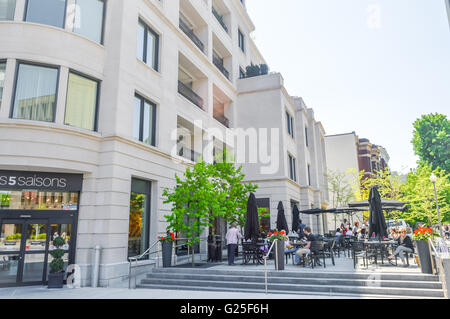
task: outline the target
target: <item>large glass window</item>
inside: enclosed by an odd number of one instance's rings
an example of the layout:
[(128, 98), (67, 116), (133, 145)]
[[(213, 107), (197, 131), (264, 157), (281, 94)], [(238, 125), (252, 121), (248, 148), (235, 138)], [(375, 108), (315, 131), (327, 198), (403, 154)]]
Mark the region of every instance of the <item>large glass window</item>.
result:
[(97, 108), (98, 88), (99, 84), (97, 81), (89, 79), (83, 76), (70, 72), (69, 76), (67, 96), (65, 120), (65, 124), (89, 130), (96, 130), (96, 118)]
[(133, 135), (134, 139), (138, 140), (146, 144), (154, 146), (156, 145), (156, 105), (143, 98), (138, 95), (135, 96), (133, 127)]
[(57, 27), (64, 28), (65, 17), (66, 7), (66, 0), (28, 0), (27, 3), (25, 21), (32, 22), (49, 25)]
[(0, 0), (0, 21), (5, 20), (14, 20), (14, 16), (16, 3), (16, 0)]
[(286, 111), (287, 126), (287, 130), (289, 135), (294, 139), (294, 127), (293, 118), (288, 111), (287, 113)]
[(57, 192), (51, 191), (29, 190), (21, 190), (17, 191), (0, 191), (0, 210), (68, 210), (72, 211), (78, 209), (78, 192)]
[(0, 62), (0, 104), (1, 106), (3, 91), (5, 75), (6, 63), (4, 62)]
[(137, 57), (157, 71), (158, 71), (159, 39), (159, 35), (149, 27), (143, 22), (139, 20), (138, 28), (137, 51)]
[(289, 176), (291, 180), (296, 181), (297, 181), (296, 166), (296, 159), (292, 156), (289, 154), (288, 153), (289, 165)]
[(58, 68), (40, 66), (21, 63), (19, 65), (16, 83), (16, 87), (12, 117), (14, 118), (40, 121), (53, 122), (56, 102), (56, 95), (58, 76)]
[(149, 248), (150, 203), (150, 196), (151, 182), (137, 179), (132, 179), (130, 203), (129, 226), (128, 249), (128, 257), (136, 256), (145, 252)]
[(104, 2), (103, 0), (76, 0), (74, 27), (73, 32), (84, 36), (90, 39), (95, 42), (102, 43), (103, 24)]

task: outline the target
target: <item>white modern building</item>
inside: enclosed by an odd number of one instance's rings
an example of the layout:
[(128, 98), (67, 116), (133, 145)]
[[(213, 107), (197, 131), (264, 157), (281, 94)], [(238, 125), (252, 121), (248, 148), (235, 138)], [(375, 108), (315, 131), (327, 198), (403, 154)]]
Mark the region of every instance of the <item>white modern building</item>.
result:
[[(66, 237), (66, 262), (81, 268), (82, 285), (91, 285), (94, 246), (101, 246), (99, 286), (128, 286), (129, 256), (139, 255), (153, 245), (166, 228), (164, 216), (171, 212), (162, 195), (164, 189), (175, 185), (174, 174), (181, 175), (201, 157), (210, 159), (221, 150), (234, 148), (224, 137), (235, 135), (231, 128), (250, 125), (265, 127), (265, 122), (250, 124), (244, 120), (255, 105), (250, 92), (258, 86), (279, 98), (273, 106), (278, 114), (269, 127), (278, 127), (286, 133), (286, 111), (293, 116), (296, 130), (294, 140), (283, 134), (281, 138), (280, 169), (266, 182), (248, 169), (249, 180), (261, 181), (258, 198), (270, 198), (271, 215), (276, 215), (275, 202), (282, 200), (287, 204), (297, 201), (303, 209), (326, 205), (327, 196), (321, 194), (325, 167), (323, 143), (324, 130), (301, 100), (289, 97), (283, 87), (280, 74), (244, 79), (247, 65), (266, 63), (249, 35), (255, 28), (247, 13), (244, 0), (0, 0), (0, 258), (6, 266), (0, 268), (0, 286), (38, 284), (46, 281), (52, 239), (57, 234)], [(288, 152), (296, 161), (299, 169), (294, 178), (288, 178)], [(144, 272), (154, 265), (154, 260), (139, 261), (139, 271)], [(310, 146), (305, 148), (305, 126), (310, 137)], [(179, 249), (175, 252), (181, 258), (187, 251)], [(279, 84), (276, 90), (269, 89), (275, 81)], [(306, 177), (309, 166), (310, 178)]]

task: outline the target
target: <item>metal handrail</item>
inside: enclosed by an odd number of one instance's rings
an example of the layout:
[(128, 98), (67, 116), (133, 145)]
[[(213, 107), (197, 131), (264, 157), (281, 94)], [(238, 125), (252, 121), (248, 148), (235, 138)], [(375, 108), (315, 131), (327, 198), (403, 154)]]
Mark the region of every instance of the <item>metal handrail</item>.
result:
[[(264, 259), (265, 275), (265, 291), (266, 295), (268, 292), (268, 288), (267, 277), (268, 277), (267, 270), (267, 260), (269, 257), (272, 250), (275, 245), (275, 244), (278, 240), (279, 239), (275, 239), (272, 244), (268, 251), (267, 255), (266, 255), (262, 258)], [(278, 259), (278, 254), (276, 254), (276, 258)]]
[[(134, 269), (135, 267), (134, 276), (134, 287), (136, 287), (136, 269), (138, 265), (138, 261), (142, 259), (148, 255), (149, 256), (152, 254), (157, 254), (157, 268), (159, 268), (159, 253), (162, 252), (162, 248), (160, 247), (155, 251), (151, 251), (156, 245), (160, 244), (160, 241), (158, 240), (149, 247), (145, 252), (140, 255), (129, 257), (128, 256), (129, 266), (129, 284), (128, 286), (130, 290), (131, 288), (131, 274), (132, 262), (134, 261), (135, 264)], [(175, 245), (172, 254), (172, 259), (175, 255), (174, 252), (176, 247), (181, 247), (185, 245), (185, 243)], [(206, 239), (208, 238), (206, 237), (199, 237), (200, 243)], [(184, 240), (188, 240), (188, 238), (177, 238), (176, 241)], [(192, 252), (192, 255), (194, 259), (195, 252)], [(189, 245), (188, 247), (188, 257), (189, 255)], [(201, 252), (200, 254), (200, 259), (201, 257)]]

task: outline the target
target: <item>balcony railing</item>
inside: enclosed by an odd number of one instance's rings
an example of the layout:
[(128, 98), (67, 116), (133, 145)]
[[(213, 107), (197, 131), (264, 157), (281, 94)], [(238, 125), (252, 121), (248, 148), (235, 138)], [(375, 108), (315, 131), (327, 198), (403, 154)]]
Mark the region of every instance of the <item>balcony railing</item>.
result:
[(230, 76), (228, 70), (224, 67), (223, 63), (223, 59), (220, 58), (214, 55), (213, 56), (213, 63), (221, 72), (227, 79), (230, 79)]
[(178, 155), (192, 161), (193, 162), (197, 162), (201, 156), (201, 154), (182, 145), (178, 145)]
[(226, 127), (228, 128), (230, 127), (229, 124), (229, 119), (224, 116), (223, 114), (214, 114), (214, 119), (215, 119)]
[(198, 106), (199, 108), (203, 110), (204, 103), (203, 99), (194, 92), (187, 86), (182, 82), (180, 81), (178, 81), (178, 92), (194, 104)]
[(228, 28), (224, 21), (223, 20), (223, 16), (220, 15), (214, 7), (212, 7), (212, 12), (213, 14), (221, 25), (226, 32), (228, 33)]
[(179, 26), (180, 28), (192, 41), (203, 53), (204, 51), (204, 45), (200, 39), (196, 36), (191, 28), (180, 18), (179, 21)]

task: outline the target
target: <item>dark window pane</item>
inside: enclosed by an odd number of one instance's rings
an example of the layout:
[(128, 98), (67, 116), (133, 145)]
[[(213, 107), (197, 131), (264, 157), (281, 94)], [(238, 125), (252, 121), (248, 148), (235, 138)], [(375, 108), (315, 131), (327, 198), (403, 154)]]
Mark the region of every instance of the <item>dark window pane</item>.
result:
[(16, 92), (14, 102), (13, 118), (52, 122), (54, 119), (54, 115), (56, 96), (56, 91), (58, 74), (58, 70), (54, 68), (23, 64), (20, 64), (19, 67), (16, 86)]
[(0, 63), (0, 104), (1, 106), (3, 90), (4, 84), (5, 75), (6, 63)]
[(66, 107), (65, 120), (65, 124), (89, 130), (95, 130), (96, 109), (97, 105), (98, 83), (85, 77), (70, 72), (68, 85)]
[(0, 0), (0, 21), (5, 20), (13, 20), (14, 18), (15, 8), (16, 4), (16, 0)]
[(26, 14), (26, 21), (49, 25), (57, 27), (64, 28), (64, 27), (66, 0), (28, 0), (28, 4)]
[(76, 0), (76, 11), (74, 25), (74, 32), (84, 36), (100, 44), (102, 40), (103, 20), (104, 0)]
[(144, 56), (145, 40), (145, 25), (141, 23), (139, 23), (138, 26), (138, 30), (137, 37), (138, 35), (137, 44), (137, 58), (145, 62)]
[(156, 106), (152, 103), (137, 95), (135, 98), (134, 112), (133, 137), (137, 140), (149, 145), (155, 146), (155, 141), (156, 109), (155, 111)]

